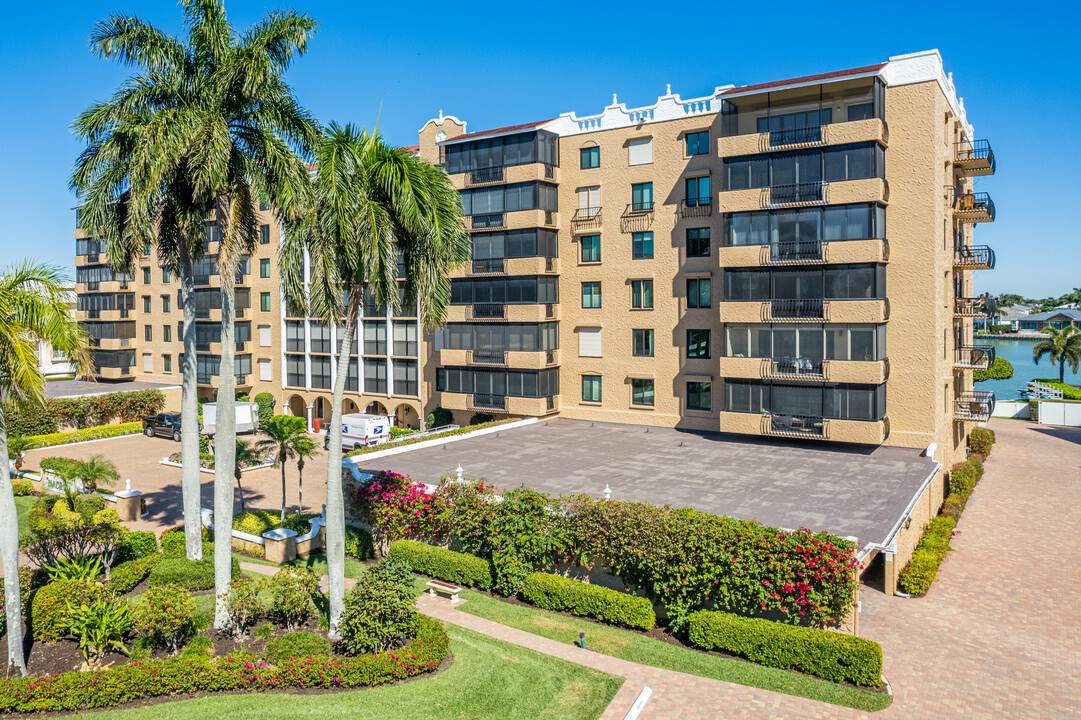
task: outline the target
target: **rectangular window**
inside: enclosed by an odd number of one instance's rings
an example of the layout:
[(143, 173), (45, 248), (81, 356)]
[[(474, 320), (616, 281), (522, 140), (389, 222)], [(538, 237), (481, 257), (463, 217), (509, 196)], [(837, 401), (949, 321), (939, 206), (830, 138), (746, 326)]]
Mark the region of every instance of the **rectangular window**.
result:
[(259, 381), (272, 381), (272, 368), (270, 359), (263, 358), (258, 360), (259, 376)]
[(701, 131), (686, 134), (686, 155), (691, 156), (709, 154), (709, 130)]
[(153, 338), (152, 326), (147, 324), (144, 328), (144, 341), (151, 342)]
[(167, 343), (172, 342), (172, 327), (169, 325), (163, 325), (163, 341)]
[(372, 355), (387, 355), (387, 328), (385, 323), (371, 322), (365, 322), (363, 330), (364, 342), (363, 354)]
[(635, 280), (631, 282), (632, 296), (632, 308), (639, 309), (649, 309), (653, 308), (653, 280)]
[(143, 283), (147, 285), (151, 284), (151, 270), (148, 268), (143, 268)]
[(264, 224), (259, 227), (260, 237), (259, 243), (262, 245), (269, 245), (270, 241), (270, 225)]
[(631, 378), (632, 396), (632, 405), (653, 407), (654, 403), (654, 379), (649, 379)]
[(330, 328), (326, 325), (316, 322), (311, 322), (309, 326), (310, 330), (309, 349), (312, 353), (328, 354), (332, 351), (331, 346)]
[(151, 298), (148, 296), (143, 296), (143, 309), (144, 313), (151, 313)]
[(309, 359), (311, 370), (311, 387), (321, 389), (330, 389), (331, 385), (331, 358), (327, 356), (316, 356), (312, 355)]
[(418, 370), (416, 361), (402, 360), (393, 360), (393, 374), (394, 386), (393, 390), (396, 395), (401, 394), (411, 396), (415, 396), (419, 395), (418, 384)]
[(397, 356), (417, 356), (417, 351), (418, 331), (416, 323), (410, 322), (395, 322), (393, 326), (393, 354)]
[(690, 228), (686, 230), (687, 253), (687, 257), (708, 257), (711, 253), (711, 235), (710, 228)]
[(689, 278), (687, 281), (687, 296), (689, 308), (707, 308), (711, 307), (711, 278)]
[(167, 313), (171, 312), (171, 296), (167, 295), (162, 295), (162, 309), (163, 313)]
[(582, 375), (582, 402), (601, 402), (601, 376), (591, 375)]
[(287, 377), (286, 382), (287, 386), (292, 387), (306, 387), (306, 378), (305, 355), (286, 355), (286, 373)]
[(709, 329), (687, 329), (687, 355), (688, 359), (709, 359), (711, 356), (711, 349), (710, 345), (711, 333)]
[(711, 382), (705, 382), (698, 381), (687, 383), (687, 410), (707, 411), (711, 411)]
[(654, 356), (654, 330), (650, 329), (636, 329), (632, 331), (632, 355), (636, 357), (650, 357)]
[(364, 389), (366, 393), (370, 393), (387, 394), (387, 365), (386, 360), (363, 358), (364, 378)]
[(265, 211), (269, 210), (269, 202), (268, 198), (261, 196), (259, 200), (259, 211)]
[(600, 262), (600, 235), (588, 235), (580, 237), (581, 253), (581, 262)]
[(582, 308), (601, 308), (601, 282), (584, 282), (582, 285)]
[(171, 272), (169, 268), (165, 267), (166, 268), (162, 268), (162, 279), (163, 283), (167, 284), (171, 282)]
[(148, 241), (144, 242), (143, 253), (144, 256), (149, 256), (151, 253), (151, 243)]
[(599, 194), (600, 190), (599, 186), (580, 188), (578, 191), (579, 202), (578, 215), (579, 219), (586, 219), (595, 218), (600, 215), (601, 209)]
[(653, 259), (653, 232), (637, 232), (632, 234), (632, 259)]
[(653, 183), (637, 183), (632, 185), (632, 211), (649, 211), (653, 210)]
[(270, 293), (266, 292), (260, 294), (260, 308), (262, 312), (269, 312), (271, 309), (271, 300)]
[(580, 149), (581, 169), (590, 169), (599, 167), (599, 147), (586, 147)]
[(653, 163), (652, 138), (642, 138), (628, 141), (628, 148), (629, 152), (628, 159), (628, 164), (631, 166), (649, 164)]
[(264, 258), (260, 260), (260, 278), (270, 278), (270, 259)]
[(597, 327), (584, 327), (578, 329), (579, 341), (579, 356), (584, 357), (602, 357), (602, 329)]
[(687, 178), (685, 182), (686, 196), (686, 203), (688, 207), (701, 206), (707, 206), (711, 204), (710, 185), (710, 178), (707, 174), (706, 176)]
[(163, 355), (164, 372), (168, 373), (172, 373), (172, 362), (171, 355)]

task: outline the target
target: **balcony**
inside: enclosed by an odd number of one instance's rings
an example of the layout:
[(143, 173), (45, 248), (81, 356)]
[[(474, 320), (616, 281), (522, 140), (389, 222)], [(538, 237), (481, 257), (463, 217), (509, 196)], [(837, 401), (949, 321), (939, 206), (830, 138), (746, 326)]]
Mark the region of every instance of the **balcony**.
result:
[(798, 300), (772, 300), (760, 301), (728, 300), (719, 303), (719, 318), (721, 322), (730, 323), (786, 322), (820, 322), (874, 324), (888, 322), (890, 315), (890, 304), (888, 299), (852, 299), (836, 300), (802, 299)]
[(505, 410), (507, 399), (505, 395), (500, 395), (484, 393), (474, 393), (471, 397), (469, 404), (470, 409), (485, 410), (490, 409)]
[(700, 217), (708, 217), (712, 215), (712, 204), (709, 197), (682, 199), (680, 205), (680, 215), (683, 218)]
[(652, 226), (654, 218), (654, 203), (651, 201), (629, 202), (620, 218), (620, 224), (621, 232), (625, 233), (644, 232), (649, 230)]
[(829, 439), (829, 420), (816, 416), (769, 413), (764, 413), (761, 418), (762, 430), (762, 435), (790, 437), (815, 437), (825, 439)]
[(603, 208), (599, 207), (587, 207), (577, 209), (572, 217), (572, 227), (575, 232), (584, 229), (595, 228), (600, 227), (602, 218), (601, 209)]
[(973, 391), (958, 394), (955, 399), (954, 416), (955, 420), (983, 422), (989, 420), (995, 407), (996, 401), (994, 393), (990, 391)]
[(503, 182), (504, 178), (504, 169), (501, 165), (496, 167), (480, 168), (474, 170), (469, 173), (469, 181), (470, 185), (479, 185)]
[(821, 299), (776, 299), (769, 301), (769, 314), (771, 319), (782, 320), (827, 320), (827, 303)]
[(471, 316), (475, 319), (501, 319), (505, 317), (505, 305), (501, 303), (476, 303), (471, 306)]
[(979, 176), (992, 175), (996, 172), (995, 157), (988, 140), (966, 141), (955, 143), (955, 157), (954, 166), (970, 176)]
[(827, 418), (811, 415), (801, 415), (764, 412), (760, 414), (741, 412), (721, 411), (720, 416), (720, 431), (748, 435), (801, 439), (872, 445), (882, 444), (890, 435), (890, 423), (888, 415), (879, 420), (856, 420)]
[(469, 363), (476, 365), (506, 365), (507, 361), (507, 352), (502, 350), (484, 349), (486, 350), (473, 350), (469, 351)]
[(889, 140), (888, 126), (884, 120), (877, 118), (869, 118), (861, 120), (849, 121), (762, 132), (747, 132), (737, 135), (723, 136), (718, 140), (720, 157), (731, 157), (769, 152), (786, 149), (796, 149), (828, 145), (833, 146), (860, 142), (875, 141), (885, 146)]
[(497, 214), (475, 215), (469, 217), (470, 224), (470, 228), (474, 230), (478, 230), (498, 228), (504, 227), (504, 214), (501, 213)]
[(505, 272), (505, 258), (486, 258), (484, 259), (476, 259), (472, 261), (472, 266), (471, 270), (472, 274), (497, 274)]
[(819, 241), (798, 242), (781, 242), (769, 245), (769, 263), (774, 264), (820, 262), (824, 261), (823, 243)]
[(982, 192), (978, 193), (965, 193), (955, 196), (953, 206), (955, 218), (964, 222), (973, 223), (993, 222), (995, 218), (995, 206), (988, 193)]
[(994, 346), (961, 346), (955, 348), (954, 367), (960, 369), (980, 369), (987, 370), (996, 358)]
[(954, 309), (954, 316), (958, 318), (977, 317), (991, 317), (994, 313), (994, 301), (985, 297), (980, 297), (976, 298), (955, 298)]
[(884, 263), (889, 261), (890, 249), (888, 241), (883, 238), (879, 239), (832, 241), (811, 241), (756, 245), (724, 245), (717, 249), (719, 264), (723, 267), (749, 267), (777, 265), (830, 263), (839, 264), (862, 263)]
[(762, 377), (771, 379), (808, 380), (826, 380), (828, 363), (820, 358), (791, 357), (772, 358), (763, 359)]
[(811, 182), (772, 186), (767, 189), (769, 196), (768, 204), (772, 207), (785, 207), (825, 203), (828, 196), (829, 183), (825, 181)]
[(953, 265), (958, 268), (977, 270), (981, 269), (986, 270), (994, 269), (996, 262), (995, 252), (989, 246), (963, 246), (955, 248)]

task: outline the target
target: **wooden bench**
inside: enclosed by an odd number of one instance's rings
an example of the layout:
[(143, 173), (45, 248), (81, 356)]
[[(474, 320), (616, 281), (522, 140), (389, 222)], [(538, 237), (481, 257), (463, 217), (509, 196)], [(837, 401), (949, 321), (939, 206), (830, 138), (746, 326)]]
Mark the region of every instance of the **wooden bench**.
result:
[(457, 586), (444, 582), (436, 580), (432, 580), (427, 583), (430, 597), (436, 597), (437, 593), (449, 595), (451, 604), (456, 604), (461, 602), (459, 595), (461, 588)]

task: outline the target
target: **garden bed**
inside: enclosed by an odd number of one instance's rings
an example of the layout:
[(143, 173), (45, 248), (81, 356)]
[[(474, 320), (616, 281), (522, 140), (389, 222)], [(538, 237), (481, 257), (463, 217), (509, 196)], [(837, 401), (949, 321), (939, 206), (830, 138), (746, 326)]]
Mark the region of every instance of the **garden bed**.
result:
[[(270, 452), (266, 459), (253, 464), (239, 463), (240, 467), (241, 473), (274, 466), (275, 462), (273, 452)], [(175, 467), (182, 468), (181, 457), (181, 452), (177, 452), (161, 460), (159, 464)], [(210, 473), (215, 472), (215, 465), (213, 457), (200, 456), (200, 471)]]

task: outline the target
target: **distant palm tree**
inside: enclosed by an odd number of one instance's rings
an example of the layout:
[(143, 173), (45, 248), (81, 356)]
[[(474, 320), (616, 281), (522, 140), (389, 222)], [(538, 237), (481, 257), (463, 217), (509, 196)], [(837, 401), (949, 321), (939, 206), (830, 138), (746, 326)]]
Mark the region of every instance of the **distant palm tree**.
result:
[[(26, 261), (0, 270), (0, 457), (8, 458), (7, 428), (3, 411), (3, 402), (8, 399), (17, 399), (38, 404), (43, 403), (45, 382), (37, 361), (34, 344), (40, 340), (67, 354), (80, 375), (89, 375), (93, 368), (88, 348), (88, 337), (69, 312), (68, 295), (59, 269)], [(0, 474), (0, 554), (3, 566), (8, 645), (8, 669), (26, 675), (18, 566), (19, 539), (17, 513), (10, 474), (6, 470)]]
[(24, 461), (24, 453), (36, 447), (36, 444), (27, 435), (18, 434), (7, 438), (8, 455), (9, 459), (14, 461), (15, 470), (18, 471), (22, 469)]
[[(218, 460), (215, 474), (214, 523), (230, 528), (233, 508), (232, 480), (229, 476), (235, 437), (235, 276), (242, 259), (258, 244), (255, 203), (265, 198), (282, 220), (293, 213), (307, 187), (307, 164), (298, 154), (308, 156), (320, 136), (319, 124), (296, 100), (283, 75), (295, 57), (304, 53), (317, 25), (313, 19), (290, 10), (273, 12), (244, 32), (237, 32), (227, 20), (223, 0), (181, 0), (187, 37), (181, 41), (134, 17), (114, 16), (97, 24), (90, 43), (99, 54), (139, 68), (143, 73), (128, 80), (109, 102), (92, 106), (76, 120), (76, 132), (88, 142), (71, 182), (86, 197), (86, 228), (100, 228), (110, 246), (110, 258), (127, 266), (147, 241), (157, 242), (159, 256), (178, 272), (183, 287), (185, 344), (182, 433), (195, 433), (195, 347), (194, 290), (191, 260), (200, 258), (208, 242), (206, 219), (220, 231), (216, 260), (221, 300), (220, 365), (217, 395)], [(198, 474), (197, 440), (194, 434), (182, 446), (182, 465), (194, 484), (185, 497), (186, 518), (198, 518)], [(227, 542), (215, 545), (215, 589), (222, 598), (231, 580), (231, 552)], [(218, 602), (214, 626), (224, 629), (230, 618), (224, 602)], [(190, 554), (192, 540), (187, 523), (185, 529)]]
[[(245, 506), (241, 478), (242, 468), (256, 464), (262, 459), (259, 453), (241, 439), (235, 438), (233, 465), (233, 473), (238, 491), (241, 513), (245, 512)], [(216, 456), (215, 468), (218, 468), (217, 461), (221, 456)], [(217, 527), (218, 520), (215, 514), (215, 526)], [(230, 527), (232, 522), (230, 512)]]
[(1052, 366), (1059, 365), (1060, 383), (1065, 383), (1065, 369), (1067, 362), (1076, 375), (1081, 365), (1081, 333), (1076, 326), (1068, 326), (1061, 330), (1051, 327), (1046, 327), (1042, 330), (1050, 337), (1037, 343), (1033, 348), (1033, 360), (1036, 365), (1045, 355), (1049, 356)]
[(302, 480), (303, 471), (306, 459), (311, 458), (318, 454), (318, 442), (306, 435), (298, 441), (296, 447), (296, 456), (298, 472), (298, 511), (303, 513), (304, 509), (303, 501)]
[(307, 434), (305, 418), (283, 415), (273, 416), (262, 430), (268, 437), (256, 443), (257, 449), (264, 452), (273, 451), (275, 456), (275, 463), (281, 467), (282, 498), (280, 519), (284, 522), (286, 510), (286, 469), (287, 461), (296, 458), (301, 471), (304, 456), (310, 457), (316, 444)]
[[(329, 433), (326, 519), (328, 571), (329, 635), (336, 638), (344, 606), (344, 503), (342, 483), (342, 405), (353, 350), (359, 311), (367, 293), (381, 306), (399, 308), (404, 303), (418, 302), (418, 315), (428, 327), (443, 324), (450, 299), (450, 271), (470, 258), (470, 244), (458, 193), (443, 170), (384, 144), (378, 133), (332, 124), (316, 150), (317, 173), (307, 196), (311, 202), (289, 227), (281, 253), (281, 274), (287, 297), (298, 309), (310, 305), (310, 315), (342, 330)], [(304, 250), (311, 261), (310, 303), (303, 280)], [(404, 274), (405, 282), (400, 295), (398, 277)]]
[(119, 479), (119, 473), (114, 463), (108, 460), (103, 455), (97, 454), (85, 460), (76, 463), (75, 474), (82, 480), (84, 491), (93, 492), (102, 487), (111, 488)]

